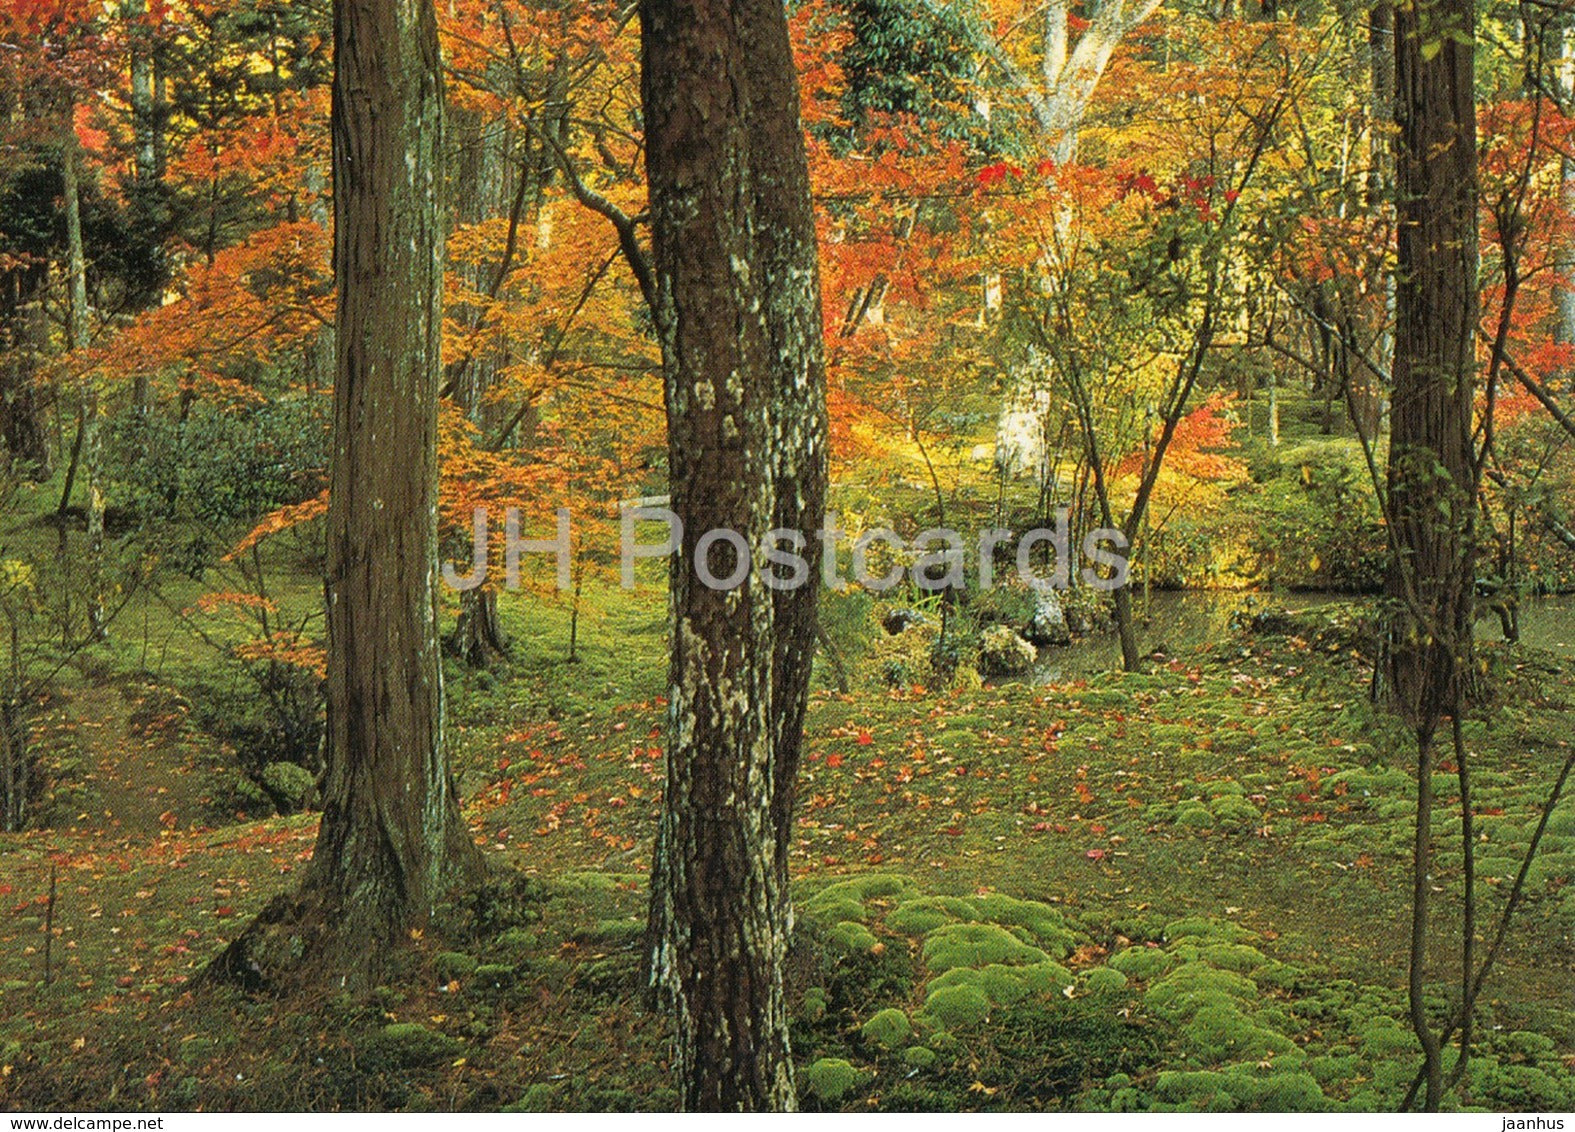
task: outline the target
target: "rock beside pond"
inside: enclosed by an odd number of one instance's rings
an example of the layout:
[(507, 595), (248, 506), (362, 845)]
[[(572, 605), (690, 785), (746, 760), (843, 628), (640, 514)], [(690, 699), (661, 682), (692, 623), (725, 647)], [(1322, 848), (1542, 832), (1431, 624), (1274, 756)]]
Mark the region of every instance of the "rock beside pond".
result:
[(1071, 631), (1058, 593), (1053, 587), (1035, 590), (1034, 611), (1024, 629), (1022, 637), (1035, 646), (1064, 646), (1071, 643)]
[(979, 669), (982, 674), (993, 677), (1026, 675), (1037, 661), (1037, 649), (1006, 625), (994, 625), (985, 630), (980, 643)]

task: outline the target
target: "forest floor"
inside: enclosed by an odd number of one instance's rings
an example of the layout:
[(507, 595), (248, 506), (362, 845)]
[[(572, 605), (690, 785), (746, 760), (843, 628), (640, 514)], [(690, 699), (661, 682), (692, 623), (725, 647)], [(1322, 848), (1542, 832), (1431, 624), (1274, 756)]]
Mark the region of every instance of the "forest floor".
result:
[[(1276, 634), (1240, 634), (1135, 673), (1058, 685), (815, 692), (794, 856), (802, 924), (789, 974), (804, 1103), (827, 1108), (1393, 1108), (1418, 1064), (1403, 1005), (1413, 782), (1406, 735), (1367, 704), (1368, 661), (1350, 619), (1319, 611)], [(314, 815), (220, 824), (204, 806), (215, 745), (172, 689), (101, 672), (64, 692), (41, 732), (58, 764), (74, 759), (80, 784), (53, 828), (0, 839), (0, 1105), (10, 1108), (664, 1108), (674, 1103), (660, 1029), (640, 1008), (636, 976), (644, 883), (660, 788), (663, 677), (660, 603), (585, 610), (580, 661), (564, 663), (561, 609), (508, 609), (519, 647), (495, 672), (456, 672), (451, 683), (453, 743), (469, 820), (500, 876), (392, 957), (387, 983), (368, 1001), (329, 988), (286, 1001), (188, 983), (311, 855)], [(1454, 1104), (1500, 1109), (1575, 1108), (1575, 797), (1555, 811), (1479, 1015), (1475, 1062)], [(1575, 738), (1575, 664), (1529, 650), (1483, 646), (1494, 697), (1464, 729), (1474, 775), (1479, 935), (1490, 937), (1551, 783)], [(1438, 856), (1429, 990), (1442, 1018), (1458, 981), (1461, 859), (1456, 767), (1447, 758), (1436, 776)], [(45, 933), (52, 866), (57, 872), (46, 985)]]

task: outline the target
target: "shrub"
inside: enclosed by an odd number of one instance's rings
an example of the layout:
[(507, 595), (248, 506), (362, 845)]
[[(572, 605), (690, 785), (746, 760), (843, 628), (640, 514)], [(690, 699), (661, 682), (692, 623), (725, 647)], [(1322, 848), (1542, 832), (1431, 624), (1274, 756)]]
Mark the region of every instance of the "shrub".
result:
[(316, 802), (317, 790), (315, 777), (308, 769), (291, 762), (272, 762), (265, 765), (260, 776), (261, 784), (272, 798), (280, 813), (286, 815), (310, 809)]

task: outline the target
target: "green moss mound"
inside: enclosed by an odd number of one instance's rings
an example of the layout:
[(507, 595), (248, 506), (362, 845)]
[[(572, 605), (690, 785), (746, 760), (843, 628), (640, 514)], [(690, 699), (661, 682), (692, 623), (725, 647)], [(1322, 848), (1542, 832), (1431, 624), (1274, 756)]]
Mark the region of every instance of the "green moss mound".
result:
[(888, 1049), (897, 1049), (907, 1042), (913, 1034), (913, 1027), (906, 1014), (901, 1010), (894, 1008), (887, 1008), (878, 1012), (865, 1022), (861, 1029), (861, 1034), (865, 1040)]
[(891, 930), (910, 935), (921, 936), (948, 923), (975, 921), (980, 918), (977, 907), (970, 901), (958, 897), (942, 896), (925, 896), (903, 901), (886, 918), (886, 924)]
[(868, 953), (878, 942), (875, 936), (866, 925), (856, 920), (843, 920), (832, 926), (827, 933), (827, 940), (832, 949), (844, 954), (853, 954)]
[(416, 1023), (390, 1023), (367, 1038), (359, 1047), (358, 1059), (361, 1066), (372, 1072), (408, 1069), (437, 1065), (457, 1057), (464, 1046), (456, 1039)]
[(1257, 937), (1251, 931), (1229, 922), (1200, 916), (1191, 916), (1168, 922), (1164, 929), (1164, 938), (1171, 942), (1189, 938), (1205, 942), (1240, 943), (1254, 941)]
[(817, 920), (828, 923), (844, 921), (866, 922), (873, 913), (866, 906), (869, 901), (885, 899), (901, 900), (918, 895), (917, 887), (910, 878), (897, 874), (873, 873), (830, 884), (812, 896), (802, 905), (804, 913)]
[(972, 1027), (982, 1022), (989, 1016), (991, 1004), (988, 994), (979, 986), (969, 983), (942, 986), (931, 990), (926, 999), (923, 1011), (925, 1020), (934, 1024), (938, 1030), (947, 1031)]
[(980, 989), (992, 1005), (1010, 1005), (1034, 996), (1049, 996), (1073, 984), (1073, 976), (1066, 969), (1051, 961), (1024, 966), (1011, 966), (1003, 964), (988, 964), (980, 968), (955, 967), (932, 979), (928, 985), (931, 990), (960, 986), (969, 986)]
[(1299, 1069), (1262, 1068), (1255, 1065), (1236, 1065), (1217, 1071), (1164, 1071), (1159, 1074), (1155, 1087), (1156, 1096), (1163, 1106), (1176, 1110), (1224, 1112), (1241, 1111), (1323, 1111), (1332, 1106), (1311, 1074)]
[(991, 964), (1031, 965), (1049, 961), (1049, 956), (1042, 950), (1025, 943), (1000, 925), (983, 923), (947, 924), (927, 934), (921, 953), (924, 963), (932, 972), (941, 973), (956, 967), (979, 967)]
[(835, 1103), (857, 1088), (864, 1078), (864, 1074), (845, 1059), (835, 1058), (821, 1058), (804, 1068), (799, 1075), (799, 1086), (802, 1094), (830, 1103)]
[(1127, 988), (1129, 984), (1127, 976), (1120, 971), (1110, 966), (1101, 966), (1088, 971), (1083, 978), (1083, 987), (1084, 993), (1095, 995), (1117, 993)]
[(1173, 1022), (1182, 1022), (1207, 1006), (1231, 1002), (1251, 1004), (1258, 998), (1259, 990), (1251, 979), (1233, 972), (1218, 969), (1202, 962), (1188, 962), (1150, 986), (1144, 998), (1146, 1008), (1157, 1016)]
[(1206, 1063), (1215, 1064), (1245, 1059), (1260, 1061), (1275, 1060), (1300, 1062), (1304, 1057), (1303, 1052), (1291, 1041), (1280, 1034), (1257, 1024), (1233, 1004), (1211, 1003), (1199, 1009), (1182, 1030), (1182, 1037), (1193, 1053)]
[(1134, 946), (1122, 950), (1110, 957), (1106, 965), (1129, 978), (1146, 982), (1162, 976), (1179, 962), (1174, 955), (1158, 947)]

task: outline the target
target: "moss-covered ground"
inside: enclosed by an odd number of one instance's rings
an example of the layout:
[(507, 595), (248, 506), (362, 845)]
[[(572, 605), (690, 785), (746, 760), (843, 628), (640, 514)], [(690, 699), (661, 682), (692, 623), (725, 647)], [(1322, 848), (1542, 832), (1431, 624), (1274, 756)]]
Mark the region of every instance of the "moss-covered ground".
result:
[[(815, 690), (794, 851), (800, 923), (788, 974), (804, 1104), (831, 1109), (1385, 1109), (1397, 1104), (1418, 1063), (1403, 1001), (1413, 785), (1406, 734), (1367, 704), (1368, 660), (1351, 628), (1311, 613), (1274, 634), (1232, 634), (1134, 675), (1112, 674), (1066, 684), (883, 689), (857, 656), (853, 694)], [(661, 783), (664, 647), (660, 594), (586, 602), (577, 663), (566, 663), (567, 607), (530, 598), (505, 601), (515, 654), (491, 671), (450, 670), (452, 742), (469, 819), (500, 880), (451, 909), (392, 956), (384, 988), (365, 999), (329, 986), (285, 1001), (190, 985), (206, 961), (310, 859), (312, 814), (237, 822), (214, 794), (224, 763), (181, 689), (205, 659), (169, 657), (155, 678), (126, 639), (63, 687), (39, 728), (62, 784), (49, 828), (0, 839), (0, 1104), (12, 1108), (667, 1108), (675, 1103), (661, 1027), (641, 1008), (637, 974), (644, 882)], [(1479, 1010), (1477, 1052), (1453, 1107), (1572, 1109), (1575, 1096), (1575, 798), (1554, 814), (1521, 909)], [(1481, 933), (1489, 933), (1575, 728), (1575, 671), (1544, 653), (1483, 646), (1491, 702), (1464, 728), (1474, 779)], [(1441, 1019), (1456, 987), (1461, 860), (1454, 766), (1439, 770), (1431, 997)], [(56, 892), (45, 985), (46, 919), (52, 866)]]

